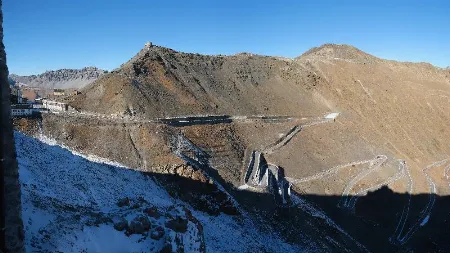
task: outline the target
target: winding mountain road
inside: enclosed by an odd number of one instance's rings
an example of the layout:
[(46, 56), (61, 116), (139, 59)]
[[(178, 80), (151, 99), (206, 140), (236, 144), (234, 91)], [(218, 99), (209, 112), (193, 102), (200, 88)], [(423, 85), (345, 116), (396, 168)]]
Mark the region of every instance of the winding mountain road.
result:
[[(436, 193), (437, 195), (436, 185), (431, 178), (427, 172), (429, 169), (436, 167), (440, 167), (446, 164), (450, 159), (445, 159), (440, 161), (435, 162), (425, 167), (422, 171), (429, 185), (430, 192), (429, 195), (429, 199), (420, 213), (419, 217), (415, 223), (407, 229), (406, 233), (403, 233), (404, 227), (409, 214), (410, 206), (412, 191), (412, 180), (408, 170), (409, 183), (408, 196), (409, 194), (408, 202), (404, 209), (396, 230), (390, 242), (402, 245), (406, 243), (413, 235), (418, 230), (422, 227), (426, 225), (430, 219), (433, 208), (436, 201)], [(444, 167), (444, 175), (446, 169)]]
[(374, 162), (369, 164), (369, 168), (365, 170), (362, 171), (358, 174), (348, 183), (343, 192), (342, 195), (341, 201), (339, 202), (338, 207), (344, 208), (348, 208), (352, 205), (350, 205), (350, 200), (349, 196), (350, 192), (356, 184), (372, 172), (380, 168), (387, 160), (387, 156), (383, 155), (378, 155), (380, 156), (377, 156)]
[(331, 168), (324, 170), (323, 171), (318, 173), (311, 176), (306, 177), (298, 179), (287, 177), (288, 181), (293, 184), (297, 184), (315, 180), (317, 180), (336, 173), (341, 170), (348, 167), (365, 164), (375, 162), (378, 158), (377, 156), (377, 158), (366, 160), (357, 161), (344, 164), (335, 166)]
[(398, 180), (404, 176), (405, 172), (405, 170), (403, 162), (400, 162), (397, 172), (393, 175), (389, 177), (381, 183), (367, 187), (353, 194), (348, 202), (348, 208), (349, 208), (354, 211), (355, 209), (356, 203), (359, 197), (363, 196), (363, 194), (365, 194), (370, 191), (374, 191), (381, 188), (381, 187), (386, 186)]

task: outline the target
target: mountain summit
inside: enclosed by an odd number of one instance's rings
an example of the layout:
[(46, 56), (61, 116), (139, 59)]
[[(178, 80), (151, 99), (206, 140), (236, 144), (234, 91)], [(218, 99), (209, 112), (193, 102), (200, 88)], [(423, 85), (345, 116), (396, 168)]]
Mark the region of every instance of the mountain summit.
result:
[(308, 94), (300, 93), (302, 80), (307, 78), (307, 71), (299, 69), (299, 73), (295, 73), (288, 70), (298, 68), (294, 62), (273, 57), (244, 54), (229, 56), (213, 56), (179, 52), (166, 48), (152, 45), (145, 47), (129, 61), (117, 69), (106, 75), (87, 87), (81, 95), (74, 98), (72, 105), (77, 108), (84, 110), (101, 112), (108, 114), (131, 114), (149, 118), (201, 114), (253, 115), (266, 114), (291, 114), (299, 108), (311, 108), (315, 113), (320, 106), (313, 106), (315, 102), (305, 98)]
[(343, 44), (325, 44), (319, 47), (315, 47), (307, 51), (303, 54), (297, 58), (319, 57), (331, 59), (340, 59), (356, 61), (361, 62), (372, 62), (378, 59), (377, 58), (360, 50), (355, 47), (349, 45)]

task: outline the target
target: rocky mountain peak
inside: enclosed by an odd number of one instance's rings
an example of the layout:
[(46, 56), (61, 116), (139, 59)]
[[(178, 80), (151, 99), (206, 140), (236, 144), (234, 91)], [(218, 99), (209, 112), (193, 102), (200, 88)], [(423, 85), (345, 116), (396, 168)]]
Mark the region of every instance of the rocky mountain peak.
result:
[(315, 58), (338, 59), (351, 60), (361, 62), (369, 61), (373, 61), (377, 59), (377, 58), (371, 55), (364, 52), (353, 46), (345, 44), (325, 44), (318, 47), (314, 47), (307, 51), (296, 59), (303, 58)]
[(32, 87), (49, 88), (49, 89), (56, 88), (82, 88), (88, 84), (93, 82), (106, 73), (106, 71), (95, 67), (90, 66), (79, 69), (62, 69), (47, 71), (39, 75), (21, 76), (13, 74), (10, 75), (10, 79), (16, 82), (27, 84), (27, 85)]

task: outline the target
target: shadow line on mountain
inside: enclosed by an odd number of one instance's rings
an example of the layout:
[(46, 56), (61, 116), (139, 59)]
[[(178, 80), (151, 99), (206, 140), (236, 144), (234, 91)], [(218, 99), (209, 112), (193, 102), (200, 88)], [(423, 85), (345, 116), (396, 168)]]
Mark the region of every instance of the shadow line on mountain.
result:
[[(335, 195), (301, 194), (292, 193), (307, 204), (294, 204), (287, 206), (279, 205), (273, 195), (266, 192), (256, 192), (232, 189), (228, 192), (236, 199), (242, 209), (257, 216), (256, 221), (261, 225), (261, 229), (268, 228), (276, 229), (288, 243), (305, 243), (304, 235), (312, 239), (325, 240), (327, 245), (323, 250), (342, 251), (342, 247), (353, 252), (361, 252), (366, 251), (356, 244), (361, 243), (368, 251), (379, 252), (387, 252), (407, 250), (412, 250), (420, 252), (448, 252), (450, 248), (448, 240), (450, 233), (450, 196), (442, 196), (430, 194), (423, 194), (411, 195), (407, 193), (397, 193), (385, 186), (364, 196), (359, 196), (354, 210), (337, 207), (343, 196)], [(175, 175), (159, 174), (147, 172), (146, 175), (150, 176), (163, 184), (172, 196), (182, 199), (196, 208), (208, 212), (212, 215), (223, 213), (231, 215), (238, 214), (230, 210), (230, 206), (222, 204), (226, 197), (215, 186)], [(422, 210), (433, 196), (436, 200), (428, 219), (424, 222)], [(403, 225), (399, 224), (402, 213), (409, 200), (410, 204), (408, 217)], [(397, 226), (403, 226), (403, 230), (395, 234)], [(411, 237), (403, 242), (400, 239), (406, 236), (411, 233)], [(415, 227), (419, 228), (413, 234), (409, 231)], [(210, 210), (210, 204), (217, 207), (215, 210)], [(331, 241), (338, 242), (339, 246), (333, 245)], [(418, 222), (424, 224), (417, 226), (413, 226)], [(340, 229), (346, 232), (349, 236), (345, 235)], [(324, 214), (329, 220), (322, 218)]]
[[(249, 216), (263, 233), (278, 233), (287, 243), (305, 245), (312, 241), (321, 246), (323, 251), (330, 252), (339, 252), (347, 250), (353, 252), (371, 251), (377, 252), (407, 251), (412, 250), (420, 252), (450, 252), (450, 244), (448, 240), (450, 234), (450, 196), (442, 196), (430, 194), (419, 194), (397, 193), (385, 186), (364, 196), (358, 196), (354, 211), (337, 206), (343, 200), (341, 195), (325, 195), (306, 193), (292, 193), (292, 198), (301, 200), (292, 201), (290, 205), (280, 205), (279, 201), (270, 192), (257, 192), (245, 190), (239, 190), (229, 185), (224, 185), (232, 199), (216, 184), (224, 180), (213, 181), (219, 178), (218, 174), (207, 180), (194, 180), (191, 174), (178, 171), (173, 174), (163, 174), (152, 172), (142, 172), (105, 164), (105, 170), (126, 170), (132, 173), (140, 173), (153, 179), (166, 189), (170, 195), (187, 203), (197, 210), (205, 212), (211, 215), (231, 215), (239, 219), (244, 214), (251, 214)], [(404, 210), (409, 202), (408, 218), (402, 226), (404, 230), (395, 234)], [(436, 198), (429, 217), (425, 220), (422, 211), (432, 198)], [(410, 229), (415, 227), (419, 228), (403, 243), (394, 239), (405, 237)], [(57, 146), (52, 147), (58, 149), (64, 148)], [(414, 226), (418, 221), (420, 226)]]

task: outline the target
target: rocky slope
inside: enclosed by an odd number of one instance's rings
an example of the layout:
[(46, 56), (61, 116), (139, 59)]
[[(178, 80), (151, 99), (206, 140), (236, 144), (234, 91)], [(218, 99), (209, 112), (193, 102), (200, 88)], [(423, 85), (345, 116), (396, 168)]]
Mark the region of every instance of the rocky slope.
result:
[[(183, 201), (172, 196), (161, 186), (160, 177), (131, 170), (118, 164), (93, 156), (85, 157), (57, 145), (51, 140), (42, 137), (41, 141), (16, 132), (15, 137), (19, 167), (20, 181), (22, 188), (23, 219), (25, 226), (25, 243), (27, 252), (53, 252), (57, 251), (68, 252), (273, 252), (281, 250), (285, 252), (300, 252), (308, 249), (284, 243), (278, 236), (259, 231), (246, 216), (232, 216), (219, 213), (214, 215), (192, 208), (191, 203)], [(214, 198), (209, 198), (209, 205), (215, 205)], [(312, 250), (317, 246), (312, 242), (309, 246)], [(204, 198), (211, 196), (198, 194)]]
[(74, 88), (82, 88), (89, 84), (93, 82), (106, 73), (104, 70), (99, 69), (95, 67), (86, 67), (81, 69), (61, 69), (53, 71), (47, 71), (41, 74), (37, 75), (24, 76), (20, 76), (13, 74), (9, 76), (13, 81), (25, 84), (32, 87), (37, 87), (46, 89), (61, 88), (59, 89)]
[[(379, 59), (348, 45), (327, 44), (310, 50), (295, 60), (247, 54), (228, 56), (210, 56), (182, 53), (158, 46), (147, 46), (120, 68), (106, 75), (87, 87), (83, 93), (73, 98), (71, 105), (80, 110), (110, 115), (130, 115), (145, 119), (191, 115), (224, 115), (239, 116), (268, 115), (289, 116), (298, 118), (319, 117), (330, 111), (342, 112), (337, 123), (306, 130), (303, 139), (293, 139), (294, 144), (285, 147), (286, 151), (274, 155), (273, 159), (296, 176), (303, 176), (293, 165), (301, 161), (309, 171), (380, 154), (389, 154), (421, 167), (450, 153), (448, 123), (450, 119), (449, 101), (450, 97), (450, 82), (447, 71), (424, 63), (403, 63)], [(247, 131), (247, 125), (237, 125), (235, 131), (245, 145), (259, 141), (254, 130)]]
[[(351, 46), (327, 44), (309, 51), (297, 58), (291, 59), (245, 54), (229, 56), (211, 56), (182, 53), (158, 46), (147, 46), (122, 67), (107, 74), (85, 88), (82, 93), (69, 99), (71, 105), (81, 112), (44, 115), (41, 124), (43, 133), (85, 154), (95, 154), (147, 172), (177, 171), (174, 166), (187, 164), (211, 177), (229, 191), (244, 208), (265, 222), (265, 226), (278, 230), (285, 240), (300, 245), (306, 242), (299, 234), (310, 234), (317, 238), (328, 238), (321, 242), (324, 251), (331, 249), (334, 242), (338, 246), (334, 250), (368, 251), (421, 250), (432, 244), (442, 251), (450, 248), (441, 238), (436, 223), (448, 225), (435, 197), (450, 194), (448, 179), (450, 148), (450, 80), (448, 71), (425, 63), (406, 63), (384, 60), (365, 53)], [(389, 187), (388, 196), (405, 193), (398, 205), (390, 207), (384, 202), (364, 201), (362, 197)], [(366, 210), (386, 210), (383, 217)], [(185, 117), (190, 116), (217, 115), (221, 117)], [(273, 195), (271, 199), (263, 198), (261, 194)], [(181, 172), (191, 178), (193, 173)]]

